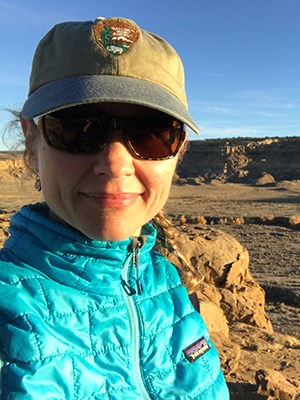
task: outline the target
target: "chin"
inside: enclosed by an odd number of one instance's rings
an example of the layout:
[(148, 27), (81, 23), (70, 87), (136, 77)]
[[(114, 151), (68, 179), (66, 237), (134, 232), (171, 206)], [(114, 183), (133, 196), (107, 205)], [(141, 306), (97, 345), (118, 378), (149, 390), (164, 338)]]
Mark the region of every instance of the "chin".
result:
[(125, 240), (133, 236), (139, 236), (140, 232), (140, 228), (138, 231), (131, 232), (125, 231), (127, 232), (120, 232), (120, 230), (107, 232), (83, 232), (86, 236), (93, 240), (100, 241), (116, 242)]
[(125, 240), (134, 235), (127, 235), (129, 236), (123, 235), (125, 236), (119, 235), (85, 235), (87, 236), (91, 239), (96, 241), (113, 242), (119, 242)]
[(139, 221), (135, 221), (134, 220), (135, 224), (129, 223), (133, 221), (128, 218), (112, 218), (110, 215), (109, 218), (99, 218), (95, 217), (93, 218), (89, 218), (73, 221), (73, 227), (79, 231), (92, 240), (101, 241), (106, 241), (115, 242), (125, 240), (133, 236), (139, 236), (141, 231), (142, 226), (144, 221), (141, 218)]

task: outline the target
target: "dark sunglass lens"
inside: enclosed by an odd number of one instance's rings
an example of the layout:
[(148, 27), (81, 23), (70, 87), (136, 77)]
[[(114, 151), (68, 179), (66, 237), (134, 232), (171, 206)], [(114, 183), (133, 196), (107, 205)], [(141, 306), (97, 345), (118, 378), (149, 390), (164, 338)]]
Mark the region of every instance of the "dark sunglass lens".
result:
[(105, 119), (97, 117), (80, 117), (82, 118), (58, 116), (59, 118), (49, 115), (45, 117), (44, 124), (44, 129), (43, 129), (46, 140), (50, 146), (60, 150), (72, 153), (90, 153), (98, 151), (106, 140), (110, 130), (109, 127), (109, 122)]
[(156, 123), (152, 124), (131, 128), (128, 132), (127, 136), (131, 146), (140, 158), (159, 159), (170, 158), (176, 155), (182, 142), (183, 136), (182, 124), (174, 120), (166, 125), (165, 123), (159, 127)]

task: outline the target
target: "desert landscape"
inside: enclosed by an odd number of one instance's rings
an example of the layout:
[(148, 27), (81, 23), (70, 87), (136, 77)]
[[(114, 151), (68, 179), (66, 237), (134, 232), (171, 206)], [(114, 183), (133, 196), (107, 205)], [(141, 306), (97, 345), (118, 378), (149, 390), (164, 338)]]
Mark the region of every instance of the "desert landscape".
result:
[[(220, 353), (222, 365), (231, 393), (231, 398), (240, 400), (265, 399), (293, 400), (300, 399), (300, 178), (300, 137), (287, 138), (239, 139), (209, 140), (192, 142), (184, 158), (179, 165), (165, 210), (169, 216), (178, 252), (189, 268), (199, 275), (199, 281), (191, 292), (197, 296), (201, 312), (210, 330), (211, 335)], [(33, 178), (26, 170), (20, 153), (5, 153), (0, 153), (0, 247), (8, 235), (9, 218), (21, 205), (42, 200), (41, 194), (34, 191)], [(178, 259), (174, 254), (165, 254), (176, 266)]]

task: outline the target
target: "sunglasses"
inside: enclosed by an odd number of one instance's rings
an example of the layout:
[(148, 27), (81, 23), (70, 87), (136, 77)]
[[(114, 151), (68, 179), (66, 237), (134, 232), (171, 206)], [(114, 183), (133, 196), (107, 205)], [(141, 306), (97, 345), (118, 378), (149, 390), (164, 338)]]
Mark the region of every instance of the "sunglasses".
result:
[(79, 106), (65, 109), (43, 116), (39, 119), (37, 124), (49, 146), (61, 151), (74, 154), (90, 154), (95, 153), (104, 148), (108, 141), (112, 132), (116, 129), (121, 129), (125, 143), (130, 153), (136, 158), (146, 160), (162, 160), (172, 158), (176, 156), (183, 144), (186, 136), (183, 123), (166, 114), (158, 113), (151, 115), (145, 115), (134, 117), (121, 118), (108, 115), (86, 106)]

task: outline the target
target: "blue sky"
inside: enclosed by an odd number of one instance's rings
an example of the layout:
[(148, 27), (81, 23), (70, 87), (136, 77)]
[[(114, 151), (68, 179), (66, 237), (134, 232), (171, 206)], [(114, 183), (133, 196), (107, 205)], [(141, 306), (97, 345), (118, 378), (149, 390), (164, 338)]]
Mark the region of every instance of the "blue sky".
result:
[[(190, 112), (202, 130), (201, 139), (243, 136), (257, 137), (274, 136), (298, 136), (300, 132), (300, 0), (123, 0), (105, 1), (80, 0), (66, 1), (14, 0), (6, 1), (0, 0), (0, 55), (0, 108), (21, 108), (27, 94), (29, 73), (34, 49), (41, 37), (56, 23), (69, 20), (93, 20), (98, 16), (123, 16), (135, 20), (142, 28), (156, 33), (168, 40), (177, 50), (185, 64), (186, 86)], [(0, 112), (0, 127), (6, 120), (6, 114)]]

